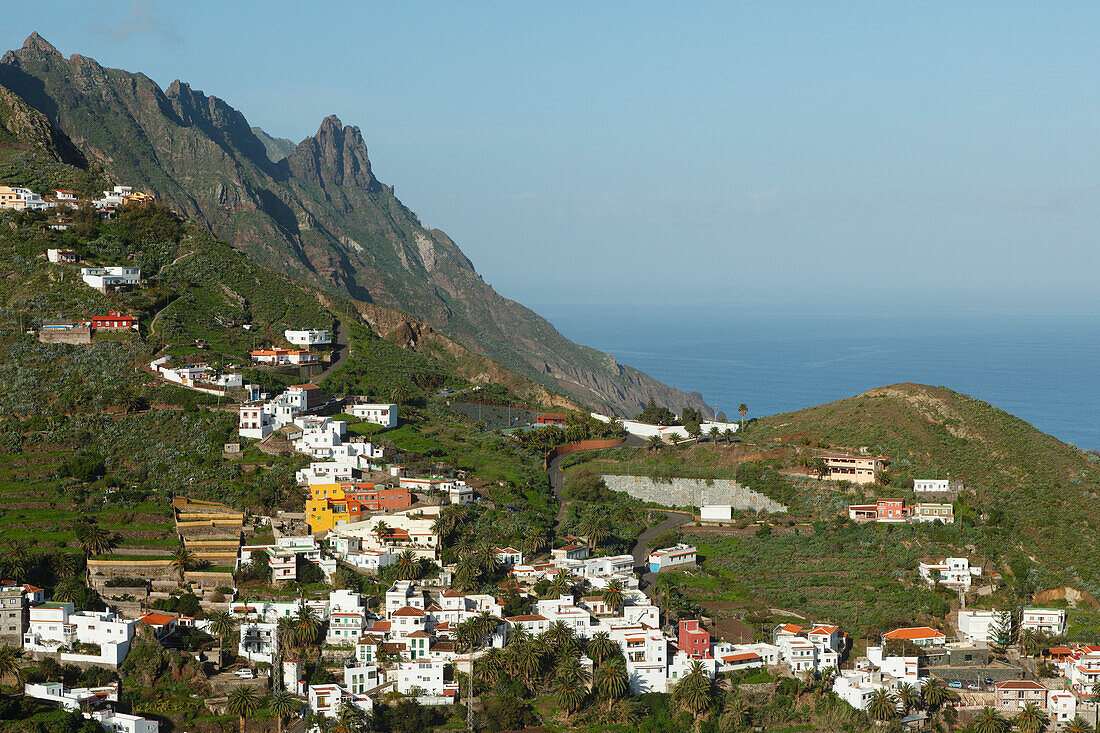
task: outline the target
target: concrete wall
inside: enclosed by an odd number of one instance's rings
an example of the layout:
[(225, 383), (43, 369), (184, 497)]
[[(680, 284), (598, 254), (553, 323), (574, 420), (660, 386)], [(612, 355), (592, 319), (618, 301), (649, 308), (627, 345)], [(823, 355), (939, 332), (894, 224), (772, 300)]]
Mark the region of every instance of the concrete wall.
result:
[(44, 329), (39, 331), (38, 337), (40, 342), (47, 343), (91, 344), (91, 332), (90, 328), (84, 327), (85, 328), (62, 329)]
[(667, 506), (698, 506), (702, 503), (730, 505), (736, 510), (787, 512), (787, 507), (764, 495), (740, 485), (735, 481), (718, 479), (710, 481), (699, 479), (676, 478), (668, 481), (657, 481), (649, 477), (637, 476), (603, 475), (603, 479), (609, 489), (625, 493), (636, 499), (658, 503)]

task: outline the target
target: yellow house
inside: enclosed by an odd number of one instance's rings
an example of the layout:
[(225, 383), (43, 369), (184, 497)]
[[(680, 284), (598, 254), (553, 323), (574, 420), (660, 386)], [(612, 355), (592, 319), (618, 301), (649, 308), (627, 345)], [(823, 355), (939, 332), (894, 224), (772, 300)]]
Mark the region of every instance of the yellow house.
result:
[(329, 499), (338, 500), (343, 500), (345, 496), (343, 485), (336, 483), (329, 484), (316, 484), (310, 486), (310, 495), (305, 504), (306, 518), (312, 533), (332, 530), (335, 526), (335, 513), (329, 503)]
[(407, 488), (390, 486), (377, 486), (373, 483), (313, 484), (310, 488), (310, 496), (306, 501), (306, 515), (311, 533), (329, 531), (342, 524), (360, 521), (372, 512), (384, 509), (404, 509), (412, 504), (412, 496)]

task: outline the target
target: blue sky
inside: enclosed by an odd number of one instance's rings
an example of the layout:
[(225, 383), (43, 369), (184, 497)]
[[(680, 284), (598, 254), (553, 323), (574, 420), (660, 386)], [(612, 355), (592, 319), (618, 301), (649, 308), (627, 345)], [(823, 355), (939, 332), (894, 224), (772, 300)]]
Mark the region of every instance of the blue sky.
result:
[(332, 112), (363, 129), (376, 172), (429, 225), (447, 230), (499, 292), (529, 304), (573, 301), (667, 307), (808, 308), (826, 311), (864, 310), (1100, 313), (1097, 295), (1100, 151), (1100, 3), (685, 2), (425, 3), (155, 2), (45, 2), (6, 7), (0, 45), (16, 48), (35, 29), (66, 54), (83, 53), (107, 65), (145, 72), (164, 87), (177, 77), (224, 99), (272, 134), (300, 140)]

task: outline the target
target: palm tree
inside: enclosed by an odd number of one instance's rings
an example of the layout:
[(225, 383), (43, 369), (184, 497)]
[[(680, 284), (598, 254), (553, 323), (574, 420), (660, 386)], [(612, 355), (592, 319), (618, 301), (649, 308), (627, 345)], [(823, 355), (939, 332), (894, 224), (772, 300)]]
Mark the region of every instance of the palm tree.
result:
[(196, 563), (195, 555), (185, 546), (180, 545), (173, 553), (170, 567), (174, 568), (178, 573), (180, 583), (184, 583), (186, 571), (193, 569)]
[(734, 430), (727, 428), (723, 432), (723, 436), (727, 444), (731, 444), (734, 436)]
[(65, 579), (73, 577), (77, 573), (78, 567), (78, 563), (76, 558), (73, 554), (65, 552), (58, 552), (51, 557), (51, 562), (55, 575), (59, 578)]
[(17, 687), (22, 679), (22, 670), (19, 664), (19, 660), (22, 656), (22, 650), (11, 646), (4, 646), (0, 648), (0, 679), (13, 679)]
[(738, 407), (738, 412), (741, 417), (741, 429), (743, 433), (744, 427), (744, 420), (745, 416), (748, 412), (748, 408), (745, 403), (741, 403)]
[(344, 701), (340, 706), (337, 716), (337, 723), (334, 729), (335, 733), (363, 733), (369, 729), (369, 725), (363, 710), (349, 701)]
[(925, 707), (932, 711), (937, 711), (949, 698), (950, 694), (943, 681), (934, 677), (927, 677), (922, 684), (921, 693)]
[(524, 537), (522, 543), (522, 550), (526, 553), (528, 558), (532, 558), (544, 550), (547, 546), (547, 540), (545, 535), (542, 531), (534, 529), (529, 529), (524, 532)]
[(709, 429), (708, 434), (712, 444), (717, 445), (719, 437), (721, 433), (720, 429), (716, 426), (713, 426)]
[(390, 529), (387, 523), (381, 520), (379, 520), (374, 526), (372, 531), (375, 535), (380, 546), (383, 544), (383, 539)]
[(695, 730), (699, 730), (702, 714), (711, 706), (713, 694), (713, 683), (700, 662), (697, 660), (692, 662), (689, 672), (680, 679), (673, 691), (673, 697), (679, 706), (691, 714), (694, 720)]
[(612, 577), (601, 592), (601, 600), (606, 604), (611, 607), (613, 612), (617, 613), (624, 602), (624, 588), (621, 581)]
[(625, 695), (629, 688), (629, 679), (624, 661), (620, 658), (615, 658), (600, 666), (597, 670), (594, 677), (594, 686), (599, 695), (607, 700), (609, 713), (613, 701)]
[(608, 632), (604, 631), (598, 631), (589, 640), (587, 644), (586, 651), (587, 656), (591, 659), (598, 665), (603, 664), (604, 660), (608, 659), (613, 656), (619, 647), (611, 640)]
[(113, 539), (108, 531), (92, 520), (85, 519), (78, 524), (76, 530), (76, 537), (85, 554), (86, 558), (95, 555), (109, 552), (114, 545)]
[(244, 733), (245, 719), (252, 716), (259, 707), (261, 700), (255, 689), (251, 686), (242, 684), (237, 686), (228, 694), (228, 711), (239, 718), (240, 732)]
[(212, 633), (220, 639), (219, 654), (219, 666), (224, 666), (224, 648), (226, 640), (233, 632), (237, 625), (237, 620), (229, 612), (216, 612), (210, 616), (210, 629)]
[(303, 599), (300, 603), (297, 611), (294, 616), (294, 622), (295, 636), (296, 640), (300, 646), (307, 646), (315, 641), (321, 625), (316, 612), (312, 607), (306, 604)]
[(390, 398), (393, 403), (399, 405), (403, 405), (405, 401), (407, 401), (409, 394), (408, 390), (402, 387), (395, 387), (390, 394)]
[(572, 594), (574, 589), (568, 573), (563, 570), (559, 569), (554, 578), (551, 582), (549, 588), (554, 597), (559, 597), (566, 594)]
[(656, 451), (661, 449), (665, 444), (663, 440), (659, 434), (653, 434), (648, 440), (647, 447), (652, 450)]
[(273, 693), (269, 702), (269, 706), (277, 721), (277, 725), (278, 733), (282, 733), (284, 722), (299, 706), (299, 702), (295, 699), (293, 695), (285, 690), (280, 690)]
[(1094, 733), (1094, 728), (1089, 724), (1079, 715), (1067, 723), (1064, 733)]
[(975, 733), (1006, 733), (1010, 730), (1011, 725), (1008, 721), (1004, 719), (1000, 712), (990, 707), (985, 707), (978, 713), (971, 726), (971, 730)]
[(52, 596), (53, 600), (63, 602), (75, 602), (83, 593), (85, 586), (78, 580), (74, 578), (70, 578), (58, 584), (54, 589)]
[(499, 648), (490, 648), (477, 662), (475, 666), (475, 675), (477, 679), (483, 682), (490, 687), (493, 687), (502, 680), (504, 676), (505, 664), (504, 654)]
[(565, 664), (558, 670), (554, 680), (554, 695), (557, 702), (566, 712), (567, 718), (581, 706), (587, 694), (587, 683), (577, 660), (573, 657), (572, 661), (576, 666)]
[(499, 564), (499, 559), (496, 555), (495, 550), (491, 545), (487, 543), (480, 544), (474, 554), (474, 559), (480, 571), (486, 573), (491, 573), (495, 572)]
[(580, 524), (579, 530), (589, 539), (590, 551), (594, 552), (597, 545), (606, 540), (610, 533), (610, 523), (606, 516), (593, 511), (586, 515)]
[(420, 574), (420, 567), (418, 559), (415, 553), (408, 549), (401, 552), (395, 562), (395, 572), (399, 580), (415, 580), (419, 578)]
[(694, 422), (686, 425), (686, 431), (689, 437), (693, 439), (695, 443), (698, 443), (702, 433), (701, 426)]
[(468, 554), (463, 554), (457, 562), (454, 576), (456, 585), (463, 591), (468, 590), (476, 586), (479, 575), (477, 564), (472, 555)]
[(574, 630), (562, 620), (558, 620), (551, 624), (545, 633), (546, 638), (552, 648), (557, 650), (572, 644), (574, 637)]
[(723, 702), (720, 720), (720, 730), (741, 730), (751, 721), (752, 705), (740, 694), (727, 694)]
[(897, 699), (901, 702), (906, 713), (915, 708), (920, 704), (921, 700), (920, 692), (913, 685), (906, 683), (902, 683), (896, 690)]
[(1038, 705), (1032, 702), (1028, 702), (1015, 718), (1015, 727), (1022, 733), (1040, 733), (1044, 730), (1049, 722), (1048, 717)]
[(874, 691), (868, 703), (867, 710), (868, 714), (876, 721), (886, 721), (894, 718), (897, 714), (897, 701), (893, 694), (888, 690), (880, 688)]

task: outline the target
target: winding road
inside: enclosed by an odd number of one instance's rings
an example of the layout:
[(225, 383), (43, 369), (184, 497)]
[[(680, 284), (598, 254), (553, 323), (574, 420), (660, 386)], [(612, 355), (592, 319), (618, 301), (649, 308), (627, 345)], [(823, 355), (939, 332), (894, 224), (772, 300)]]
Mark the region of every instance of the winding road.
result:
[[(656, 576), (648, 571), (647, 554), (647, 544), (649, 540), (664, 532), (690, 522), (693, 518), (690, 514), (663, 510), (667, 517), (663, 522), (647, 529), (639, 536), (632, 550), (635, 568), (641, 571), (640, 586), (643, 590), (653, 582)], [(557, 517), (557, 529), (561, 526), (565, 518), (569, 501), (564, 496), (564, 474), (560, 467), (561, 460), (566, 456), (558, 456), (551, 460), (548, 469), (551, 487), (555, 496), (561, 503)], [(637, 436), (629, 435), (623, 445), (633, 447), (641, 447), (645, 445), (645, 441)]]
[(348, 353), (348, 333), (346, 325), (338, 319), (335, 319), (336, 327), (335, 333), (336, 341), (333, 345), (331, 364), (309, 381), (316, 384), (334, 372), (346, 358)]

